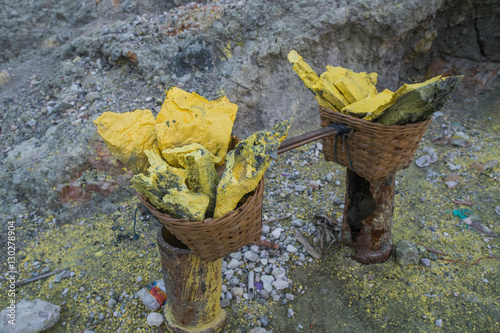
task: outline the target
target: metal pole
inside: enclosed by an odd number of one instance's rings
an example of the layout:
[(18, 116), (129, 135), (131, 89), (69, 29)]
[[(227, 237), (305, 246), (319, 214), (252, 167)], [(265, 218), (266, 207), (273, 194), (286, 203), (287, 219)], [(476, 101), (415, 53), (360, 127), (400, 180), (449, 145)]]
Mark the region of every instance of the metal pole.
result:
[(211, 262), (204, 262), (173, 235), (163, 226), (158, 231), (157, 239), (166, 289), (167, 299), (164, 311), (166, 325), (170, 333), (215, 333), (223, 331), (226, 321), (226, 313), (220, 306), (220, 302), (222, 282), (222, 258)]
[(359, 262), (367, 264), (384, 262), (389, 258), (392, 247), (391, 230), (394, 205), (395, 183), (395, 172), (373, 181), (368, 181), (347, 168), (346, 177), (346, 189), (344, 213), (342, 228), (342, 242), (352, 247), (357, 251), (353, 258)]

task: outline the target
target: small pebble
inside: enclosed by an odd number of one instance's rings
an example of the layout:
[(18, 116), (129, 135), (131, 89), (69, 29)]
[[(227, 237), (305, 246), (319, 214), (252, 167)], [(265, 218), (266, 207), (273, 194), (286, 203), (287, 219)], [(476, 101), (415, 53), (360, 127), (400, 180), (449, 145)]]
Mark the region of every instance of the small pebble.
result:
[(435, 323), (436, 326), (438, 327), (442, 327), (442, 319), (437, 319)]
[(163, 316), (161, 313), (153, 312), (147, 316), (147, 322), (149, 326), (159, 327), (163, 322)]

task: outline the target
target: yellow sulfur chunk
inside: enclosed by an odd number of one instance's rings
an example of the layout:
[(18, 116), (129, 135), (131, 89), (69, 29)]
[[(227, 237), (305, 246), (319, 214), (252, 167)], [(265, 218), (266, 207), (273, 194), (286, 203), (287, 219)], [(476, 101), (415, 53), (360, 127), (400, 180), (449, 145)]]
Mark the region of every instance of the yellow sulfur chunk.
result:
[(189, 189), (195, 192), (208, 195), (210, 201), (207, 209), (206, 216), (211, 217), (214, 211), (216, 194), (219, 177), (216, 171), (212, 155), (206, 148), (199, 144), (194, 143), (186, 146), (162, 150), (162, 154), (168, 164), (175, 166), (179, 166), (186, 169)]
[(216, 163), (221, 164), (227, 152), (230, 141), (233, 124), (236, 116), (237, 109), (237, 105), (230, 102), (227, 98), (223, 97), (215, 101), (209, 101), (203, 97), (195, 93), (189, 93), (175, 87), (168, 91), (160, 112), (156, 119), (157, 124), (156, 127), (158, 139), (158, 146), (162, 151), (169, 148), (181, 147), (193, 143), (197, 143), (202, 145), (208, 149), (212, 154), (216, 156)]
[(315, 98), (320, 106), (334, 111), (338, 111), (332, 104), (325, 99), (319, 95), (315, 95)]
[(440, 75), (423, 82), (415, 84), (403, 84), (395, 93), (393, 98), (394, 100), (395, 101), (399, 99), (404, 95), (414, 90), (425, 86), (429, 84), (437, 81), (441, 79), (441, 75)]
[(301, 78), (308, 89), (313, 90), (313, 85), (319, 81), (319, 77), (314, 71), (303, 59), (295, 50), (289, 52), (287, 57), (289, 61), (293, 64), (293, 69), (299, 76)]
[(269, 131), (260, 131), (255, 133), (239, 143), (234, 150), (229, 152), (226, 158), (226, 168), (219, 183), (217, 190), (217, 197), (214, 218), (220, 218), (235, 208), (243, 196), (255, 189), (271, 162), (271, 154), (276, 151), (282, 141), (286, 138), (291, 122), (290, 119), (276, 125)]
[(131, 181), (135, 189), (139, 192), (145, 195), (152, 204), (159, 209), (164, 211), (175, 218), (187, 218), (192, 221), (199, 221), (203, 220), (210, 200), (206, 194), (198, 193), (189, 190), (186, 185), (186, 180), (188, 176), (186, 170), (181, 169), (170, 166), (162, 159), (157, 148), (145, 151), (151, 166), (148, 168), (149, 176), (142, 174), (135, 175)]
[[(176, 167), (180, 167), (185, 168), (187, 167), (186, 161), (185, 159), (186, 155), (200, 149), (207, 149), (202, 145), (197, 143), (193, 143), (184, 146), (166, 149), (162, 151), (162, 155), (169, 165)], [(216, 165), (222, 161), (220, 157), (214, 155), (209, 152), (213, 161)]]
[(134, 110), (136, 111), (123, 113), (105, 112), (94, 121), (97, 126), (98, 133), (102, 137), (111, 153), (134, 172), (143, 172), (147, 166), (147, 160), (144, 151), (151, 148), (156, 141), (155, 119), (150, 110)]
[(376, 117), (387, 108), (390, 101), (394, 93), (387, 89), (377, 94), (372, 94), (366, 98), (351, 104), (342, 109), (341, 112), (355, 117), (362, 118), (366, 120), (370, 120), (375, 117)]
[(318, 76), (296, 51), (293, 50), (288, 53), (288, 59), (293, 65), (294, 70), (304, 82), (307, 88), (313, 92), (320, 106), (337, 111), (347, 104), (345, 99), (335, 86), (329, 81), (326, 78)]
[(373, 76), (371, 76), (364, 72), (358, 73), (348, 71), (344, 77), (334, 82), (335, 85), (342, 94), (350, 104), (363, 99), (373, 94), (373, 95), (377, 94), (376, 88), (372, 81)]
[(209, 202), (206, 213), (206, 217), (212, 217), (214, 211), (216, 198), (217, 186), (219, 181), (219, 177), (216, 171), (211, 155), (208, 150), (203, 147), (186, 155), (185, 160), (187, 165), (188, 183), (190, 189), (195, 192), (205, 194), (209, 197)]
[(451, 93), (460, 83), (462, 77), (454, 76), (444, 78), (438, 76), (422, 83), (409, 85), (406, 84), (396, 91), (393, 97), (393, 104), (375, 121), (387, 125), (401, 125), (423, 121), (431, 117), (433, 113), (441, 109)]
[(339, 80), (346, 76), (347, 74), (350, 70), (347, 69), (342, 67), (336, 67), (327, 65), (326, 67), (326, 71), (322, 74), (320, 75), (323, 77), (333, 84), (334, 83)]

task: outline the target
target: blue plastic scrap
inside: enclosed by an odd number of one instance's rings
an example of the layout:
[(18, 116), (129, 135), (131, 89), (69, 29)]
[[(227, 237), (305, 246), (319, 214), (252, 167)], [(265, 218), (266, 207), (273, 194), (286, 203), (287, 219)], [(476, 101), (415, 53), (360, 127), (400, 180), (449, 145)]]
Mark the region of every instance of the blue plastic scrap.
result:
[(453, 215), (460, 218), (460, 219), (464, 219), (471, 215), (472, 213), (472, 211), (466, 208), (462, 208), (464, 209), (459, 209), (453, 210)]

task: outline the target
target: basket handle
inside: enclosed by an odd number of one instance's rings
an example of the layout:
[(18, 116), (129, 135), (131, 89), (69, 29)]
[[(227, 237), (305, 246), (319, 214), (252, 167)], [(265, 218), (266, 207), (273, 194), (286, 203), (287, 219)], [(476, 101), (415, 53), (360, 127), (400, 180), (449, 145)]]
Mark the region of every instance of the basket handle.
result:
[(348, 135), (352, 134), (353, 130), (345, 125), (340, 123), (332, 123), (327, 126), (320, 129), (314, 130), (292, 138), (284, 140), (278, 149), (278, 154), (280, 154), (299, 147), (306, 144), (323, 138), (332, 135)]

